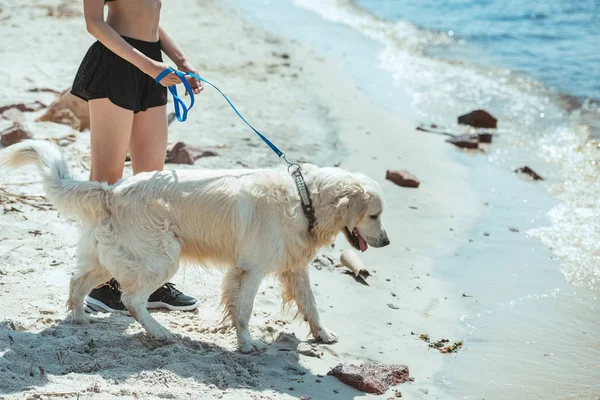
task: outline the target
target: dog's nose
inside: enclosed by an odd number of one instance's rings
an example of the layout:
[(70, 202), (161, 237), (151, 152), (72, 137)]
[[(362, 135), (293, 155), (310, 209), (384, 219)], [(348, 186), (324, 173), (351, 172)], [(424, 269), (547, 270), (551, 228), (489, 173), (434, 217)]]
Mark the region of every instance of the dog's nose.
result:
[(390, 242), (389, 238), (386, 238), (382, 240), (382, 246), (380, 247), (384, 247), (389, 245), (390, 243)]

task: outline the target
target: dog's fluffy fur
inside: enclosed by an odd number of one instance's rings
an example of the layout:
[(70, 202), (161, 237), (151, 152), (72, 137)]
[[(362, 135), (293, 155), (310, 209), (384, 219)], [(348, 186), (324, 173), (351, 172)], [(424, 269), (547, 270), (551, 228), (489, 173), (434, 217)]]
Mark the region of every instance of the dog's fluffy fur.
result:
[(240, 352), (249, 352), (263, 349), (266, 344), (252, 339), (248, 327), (255, 296), (260, 283), (267, 274), (275, 274), (282, 282), (284, 302), (295, 302), (315, 338), (327, 342), (334, 342), (338, 336), (322, 325), (309, 281), (308, 266), (320, 247), (330, 244), (342, 230), (352, 245), (363, 250), (369, 245), (379, 248), (390, 243), (381, 223), (383, 196), (377, 183), (363, 175), (354, 174), (335, 168), (320, 168), (304, 164), (303, 170), (312, 198), (317, 223), (312, 233), (308, 233), (308, 223), (303, 213), (295, 185), (287, 170), (170, 170), (140, 174), (110, 186), (103, 183), (74, 180), (58, 147), (48, 142), (29, 140), (12, 146), (0, 153), (1, 166), (16, 167), (28, 164), (37, 164), (43, 177), (47, 196), (60, 212), (77, 218), (84, 224), (79, 245), (77, 271), (71, 280), (68, 304), (74, 323), (85, 323), (84, 298), (92, 288), (114, 277), (121, 285), (123, 302), (134, 318), (157, 340), (171, 340), (171, 334), (150, 315), (145, 306), (148, 296), (177, 272), (181, 260), (207, 265), (215, 265), (226, 269), (222, 295), (225, 313), (236, 329)]

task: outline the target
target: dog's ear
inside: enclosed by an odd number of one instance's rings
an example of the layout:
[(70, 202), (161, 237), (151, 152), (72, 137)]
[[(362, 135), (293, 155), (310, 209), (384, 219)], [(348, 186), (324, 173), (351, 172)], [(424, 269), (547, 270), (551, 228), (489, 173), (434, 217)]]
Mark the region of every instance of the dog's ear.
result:
[(343, 220), (346, 226), (351, 230), (356, 227), (361, 220), (365, 217), (368, 210), (368, 196), (362, 185), (357, 183), (352, 185), (346, 189), (337, 204), (337, 209), (341, 212)]

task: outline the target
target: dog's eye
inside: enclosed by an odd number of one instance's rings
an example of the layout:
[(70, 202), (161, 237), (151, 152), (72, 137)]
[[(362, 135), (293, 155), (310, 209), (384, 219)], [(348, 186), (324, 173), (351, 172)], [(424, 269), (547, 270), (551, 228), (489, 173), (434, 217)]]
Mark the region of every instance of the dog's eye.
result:
[(375, 215), (368, 216), (372, 219), (375, 220), (379, 217), (379, 214)]

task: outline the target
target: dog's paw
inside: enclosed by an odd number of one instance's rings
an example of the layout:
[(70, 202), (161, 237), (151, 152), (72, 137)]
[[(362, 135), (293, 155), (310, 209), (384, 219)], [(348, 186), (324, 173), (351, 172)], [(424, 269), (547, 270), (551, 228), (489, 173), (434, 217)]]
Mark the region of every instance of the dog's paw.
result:
[(161, 342), (166, 343), (170, 343), (175, 342), (176, 338), (176, 336), (174, 335), (165, 328), (161, 327), (163, 329), (157, 329), (151, 332), (149, 332), (151, 337), (155, 340)]
[(316, 335), (314, 335), (316, 340), (317, 340), (324, 343), (334, 343), (338, 341), (338, 335), (334, 332), (324, 327), (317, 331)]
[(245, 354), (265, 351), (269, 345), (261, 340), (251, 340), (238, 343), (238, 349), (240, 352)]
[(70, 323), (78, 325), (86, 325), (90, 324), (89, 318), (88, 317), (85, 313), (77, 314), (73, 313), (68, 320)]

